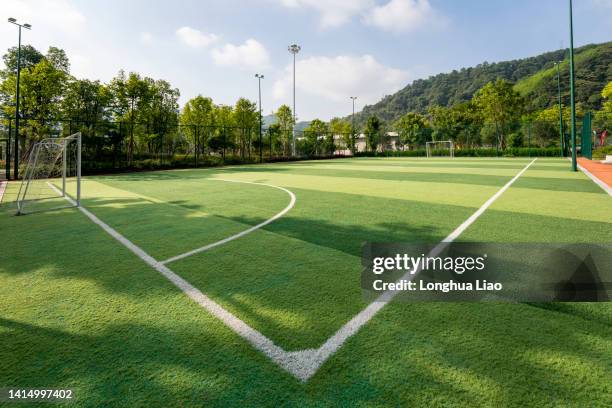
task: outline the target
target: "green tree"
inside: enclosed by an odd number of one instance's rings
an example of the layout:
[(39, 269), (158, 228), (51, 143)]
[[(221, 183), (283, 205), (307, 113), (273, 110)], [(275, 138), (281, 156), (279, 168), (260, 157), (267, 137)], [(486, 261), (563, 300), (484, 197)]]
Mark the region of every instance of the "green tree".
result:
[(505, 135), (508, 125), (519, 120), (524, 110), (525, 102), (519, 93), (514, 88), (513, 84), (502, 79), (498, 79), (497, 81), (488, 83), (474, 94), (474, 103), (481, 112), (486, 123), (493, 123), (499, 133), (499, 145), (503, 148), (505, 145)]
[(376, 152), (379, 144), (383, 141), (382, 138), (382, 124), (380, 120), (377, 116), (371, 116), (367, 119), (364, 131), (366, 139), (366, 149), (372, 151)]
[(596, 113), (595, 118), (595, 125), (601, 130), (605, 129), (612, 130), (612, 82), (609, 82), (604, 88), (601, 93), (603, 100), (602, 109)]
[(244, 98), (240, 98), (237, 102), (234, 111), (234, 120), (237, 127), (238, 147), (239, 145), (241, 157), (245, 159), (247, 152), (250, 158), (252, 140), (251, 136), (253, 131), (258, 123), (258, 113), (256, 104)]
[(329, 126), (332, 139), (336, 135), (341, 137), (343, 141), (345, 148), (350, 150), (354, 155), (355, 143), (352, 131), (351, 123), (349, 121), (338, 118), (333, 118), (330, 122)]
[(304, 153), (309, 156), (314, 155), (328, 154), (330, 148), (327, 139), (329, 135), (329, 129), (328, 124), (319, 119), (314, 119), (304, 131), (305, 143), (305, 147), (306, 151)]
[(290, 154), (292, 139), (292, 134), (295, 123), (292, 111), (290, 107), (286, 105), (281, 105), (276, 113), (276, 117), (281, 130), (281, 139), (283, 147), (283, 151), (286, 157)]
[(210, 146), (210, 142), (214, 135), (211, 128), (215, 121), (214, 107), (212, 99), (200, 95), (191, 99), (185, 103), (180, 116), (180, 122), (183, 127), (182, 129), (188, 140), (195, 150), (197, 146), (205, 143), (210, 147), (214, 149), (216, 146), (217, 140), (214, 141), (212, 147)]
[(398, 133), (399, 142), (402, 147), (408, 146), (414, 147), (417, 145), (422, 144), (427, 140), (424, 140), (425, 130), (428, 126), (427, 119), (423, 115), (413, 112), (409, 112), (395, 122), (394, 126)]

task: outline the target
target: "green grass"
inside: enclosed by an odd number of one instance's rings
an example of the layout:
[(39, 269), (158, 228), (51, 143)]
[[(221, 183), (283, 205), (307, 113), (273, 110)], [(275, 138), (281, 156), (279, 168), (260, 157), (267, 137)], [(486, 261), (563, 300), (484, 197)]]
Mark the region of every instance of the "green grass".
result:
[[(333, 405), (576, 406), (606, 406), (612, 391), (612, 307), (608, 304), (391, 303), (346, 344), (306, 383), (301, 383), (266, 358), (76, 210), (71, 209), (14, 217), (10, 201), (18, 186), (12, 183), (0, 208), (0, 229), (6, 239), (0, 257), (0, 386), (59, 386), (76, 388), (78, 406), (282, 405), (295, 406)], [(529, 162), (525, 159), (466, 159), (444, 160), (363, 158), (342, 160), (200, 170), (166, 171), (85, 178), (83, 205), (157, 259), (164, 259), (235, 234), (275, 215), (289, 203), (288, 194), (270, 187), (214, 181), (223, 179), (275, 184), (295, 192), (297, 204), (286, 216), (245, 237), (169, 265), (174, 271), (287, 351), (317, 347), (365, 306), (360, 287), (360, 248), (363, 241), (402, 242), (438, 242), (459, 225)], [(611, 199), (582, 174), (569, 172), (566, 160), (540, 159), (460, 238), (466, 241), (515, 242), (612, 242)]]

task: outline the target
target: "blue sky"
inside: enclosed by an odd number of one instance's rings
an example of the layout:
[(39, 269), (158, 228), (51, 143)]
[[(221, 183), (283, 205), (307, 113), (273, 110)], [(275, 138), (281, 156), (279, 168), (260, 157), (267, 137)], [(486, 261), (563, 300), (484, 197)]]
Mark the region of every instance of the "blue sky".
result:
[[(286, 45), (296, 42), (302, 46), (297, 65), (297, 113), (300, 120), (326, 119), (351, 113), (350, 96), (358, 96), (357, 109), (401, 88), (413, 80), (487, 61), (491, 62), (526, 57), (569, 45), (568, 9), (566, 0), (212, 0), (203, 1), (115, 0), (1, 0), (0, 17), (4, 23), (9, 16), (33, 24), (33, 31), (24, 32), (24, 42), (43, 50), (52, 45), (64, 48), (70, 57), (74, 76), (108, 81), (121, 69), (168, 80), (181, 91), (181, 103), (198, 94), (212, 97), (216, 103), (232, 104), (241, 96), (255, 100), (257, 96), (255, 73), (262, 73), (263, 108), (266, 115), (283, 103), (291, 104), (291, 58)], [(575, 46), (612, 40), (612, 0), (574, 0)], [(16, 44), (15, 26), (5, 23), (0, 25), (0, 50)]]

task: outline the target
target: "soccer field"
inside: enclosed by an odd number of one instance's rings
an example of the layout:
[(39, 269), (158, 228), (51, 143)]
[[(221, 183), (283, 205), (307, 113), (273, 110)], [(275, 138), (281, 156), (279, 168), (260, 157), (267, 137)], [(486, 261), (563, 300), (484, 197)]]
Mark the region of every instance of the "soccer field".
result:
[(71, 208), (13, 217), (17, 183), (9, 184), (0, 208), (0, 228), (3, 238), (0, 260), (0, 384), (74, 388), (78, 406), (127, 405), (244, 404), (304, 406), (309, 405), (396, 405), (577, 406), (608, 405), (612, 391), (612, 306), (608, 303), (366, 303), (360, 285), (361, 247), (364, 242), (406, 242), (437, 243), (446, 239), (470, 242), (567, 243), (612, 243), (612, 198), (583, 173), (571, 173), (566, 159), (445, 159), (361, 158), (204, 169), (151, 172), (85, 177), (82, 184), (82, 209)]

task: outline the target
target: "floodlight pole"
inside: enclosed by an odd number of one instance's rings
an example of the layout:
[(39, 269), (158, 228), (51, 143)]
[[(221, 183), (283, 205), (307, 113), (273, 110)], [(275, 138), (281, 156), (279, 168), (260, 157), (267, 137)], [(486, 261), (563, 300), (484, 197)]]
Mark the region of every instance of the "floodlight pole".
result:
[(263, 155), (262, 134), (262, 112), (261, 91), (261, 81), (264, 77), (264, 75), (256, 74), (255, 73), (255, 77), (258, 79), (259, 93), (259, 147), (260, 163), (264, 162), (263, 161)]
[(355, 145), (355, 100), (358, 98), (355, 96), (351, 96), (350, 98), (352, 101), (352, 140), (351, 138), (352, 145), (349, 150), (353, 153), (354, 153)]
[(573, 34), (573, 5), (572, 0), (569, 0), (570, 31), (570, 53), (569, 57), (570, 67), (570, 88), (571, 110), (571, 132), (572, 154), (572, 171), (577, 171), (577, 163), (576, 140), (576, 117), (575, 94), (574, 59)]
[(15, 123), (14, 159), (14, 168), (13, 172), (15, 181), (17, 180), (19, 175), (19, 134), (20, 116), (19, 112), (20, 108), (20, 92), (21, 48), (21, 31), (22, 27), (31, 30), (31, 24), (19, 24), (15, 18), (9, 18), (8, 22), (17, 26), (18, 26), (18, 49), (17, 68), (16, 91)]
[(294, 121), (292, 135), (292, 155), (295, 156), (296, 154), (296, 120), (296, 56), (300, 51), (302, 47), (296, 44), (293, 44), (288, 47), (289, 52), (293, 55), (293, 119)]

